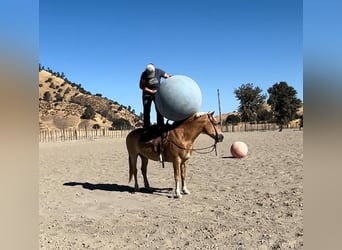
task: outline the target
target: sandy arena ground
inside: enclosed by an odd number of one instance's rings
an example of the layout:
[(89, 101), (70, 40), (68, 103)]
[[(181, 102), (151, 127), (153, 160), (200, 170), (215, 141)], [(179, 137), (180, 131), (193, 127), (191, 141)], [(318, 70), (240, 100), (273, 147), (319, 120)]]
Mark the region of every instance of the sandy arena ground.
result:
[[(148, 171), (150, 185), (155, 189), (154, 193), (139, 192), (131, 193), (134, 182), (128, 183), (128, 158), (124, 138), (104, 138), (91, 141), (78, 141), (47, 143), (40, 143), (39, 172), (39, 218), (40, 228), (39, 243), (40, 249), (197, 249), (303, 249), (303, 177), (304, 173), (303, 154), (303, 131), (289, 129), (282, 131), (224, 133), (225, 138), (223, 142), (218, 144), (217, 153), (201, 154), (194, 152), (188, 164), (188, 188), (191, 194), (179, 199), (173, 198), (174, 190), (173, 168), (170, 162), (163, 169), (159, 162), (150, 161)], [(249, 147), (248, 157), (240, 159), (231, 158), (230, 145), (237, 140), (244, 141)], [(201, 135), (195, 143), (196, 147), (210, 146), (214, 141), (206, 135)], [(139, 166), (139, 185), (143, 188), (143, 182)]]

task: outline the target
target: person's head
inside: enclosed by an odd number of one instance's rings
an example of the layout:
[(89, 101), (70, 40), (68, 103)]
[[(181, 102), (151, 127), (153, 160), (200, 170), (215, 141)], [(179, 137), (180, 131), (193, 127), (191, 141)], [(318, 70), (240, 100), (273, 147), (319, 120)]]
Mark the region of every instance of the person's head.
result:
[(155, 76), (155, 66), (151, 63), (147, 65), (146, 68), (145, 73), (146, 71), (147, 77), (151, 78)]

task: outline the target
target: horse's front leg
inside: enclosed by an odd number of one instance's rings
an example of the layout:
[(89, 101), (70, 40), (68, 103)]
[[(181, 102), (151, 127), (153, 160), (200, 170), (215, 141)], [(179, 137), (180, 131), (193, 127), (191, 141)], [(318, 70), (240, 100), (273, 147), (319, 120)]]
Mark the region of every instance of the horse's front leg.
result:
[(182, 196), (180, 192), (180, 182), (181, 178), (180, 173), (181, 164), (179, 160), (175, 160), (173, 163), (174, 172), (175, 186), (175, 198), (182, 198)]
[(190, 192), (187, 188), (186, 183), (186, 174), (187, 176), (186, 169), (187, 167), (186, 162), (185, 162), (181, 164), (181, 172), (182, 186), (182, 190), (184, 194), (190, 194)]

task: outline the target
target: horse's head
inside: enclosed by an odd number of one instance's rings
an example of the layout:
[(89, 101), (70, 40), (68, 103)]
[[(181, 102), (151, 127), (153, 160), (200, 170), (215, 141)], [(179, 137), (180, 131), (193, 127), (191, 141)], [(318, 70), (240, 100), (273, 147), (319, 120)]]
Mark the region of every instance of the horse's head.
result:
[(195, 116), (197, 118), (201, 118), (203, 121), (203, 132), (211, 137), (216, 141), (214, 142), (222, 142), (224, 137), (220, 128), (217, 127), (218, 123), (213, 115), (214, 113), (214, 111), (206, 113), (196, 113)]

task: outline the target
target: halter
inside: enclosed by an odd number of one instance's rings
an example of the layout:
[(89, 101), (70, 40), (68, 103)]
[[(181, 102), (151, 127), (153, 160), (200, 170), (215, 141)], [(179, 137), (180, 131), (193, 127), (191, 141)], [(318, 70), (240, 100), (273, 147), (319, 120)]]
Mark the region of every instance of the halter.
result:
[[(169, 140), (170, 142), (179, 148), (183, 150), (192, 150), (200, 154), (206, 154), (212, 152), (214, 149), (217, 157), (217, 153), (216, 146), (219, 140), (218, 135), (217, 128), (216, 130), (215, 123), (212, 118), (209, 112), (207, 114), (208, 118), (211, 123), (213, 127), (215, 132), (215, 136), (214, 138), (215, 142), (214, 144), (207, 147), (199, 148), (190, 148), (188, 149), (183, 147), (179, 145), (173, 141)], [(211, 149), (212, 150), (204, 152), (199, 152), (202, 150)]]

